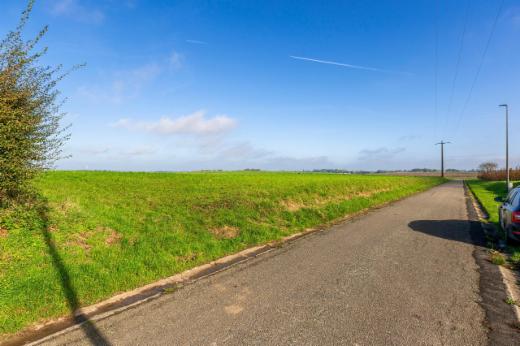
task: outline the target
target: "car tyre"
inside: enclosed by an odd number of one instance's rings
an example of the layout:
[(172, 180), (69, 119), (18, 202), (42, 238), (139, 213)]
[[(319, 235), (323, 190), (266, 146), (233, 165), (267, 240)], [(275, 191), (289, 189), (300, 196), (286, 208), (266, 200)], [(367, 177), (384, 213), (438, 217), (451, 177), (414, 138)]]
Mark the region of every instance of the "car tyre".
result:
[(506, 233), (507, 243), (507, 244), (516, 245), (519, 243), (518, 241), (511, 236), (511, 227), (509, 227), (506, 229), (504, 228)]

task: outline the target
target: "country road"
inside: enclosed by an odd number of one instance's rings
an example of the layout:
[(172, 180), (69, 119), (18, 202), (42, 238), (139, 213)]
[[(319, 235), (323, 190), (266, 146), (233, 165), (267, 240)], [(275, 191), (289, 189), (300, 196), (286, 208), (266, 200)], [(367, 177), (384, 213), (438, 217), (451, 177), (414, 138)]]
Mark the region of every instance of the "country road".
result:
[(326, 230), (301, 238), (273, 251), (214, 275), (197, 281), (176, 291), (95, 323), (95, 330), (87, 335), (80, 329), (47, 340), (43, 345), (84, 345), (105, 343), (116, 345), (413, 345), (484, 345), (489, 343), (489, 333), (479, 285), (479, 266), (475, 258), (463, 185), (458, 181), (452, 181)]

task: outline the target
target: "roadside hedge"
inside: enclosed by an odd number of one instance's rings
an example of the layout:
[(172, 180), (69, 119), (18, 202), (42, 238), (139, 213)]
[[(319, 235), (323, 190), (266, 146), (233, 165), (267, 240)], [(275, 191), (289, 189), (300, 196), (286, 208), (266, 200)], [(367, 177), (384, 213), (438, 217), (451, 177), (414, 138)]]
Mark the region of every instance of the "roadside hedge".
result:
[[(483, 180), (490, 181), (502, 181), (506, 180), (506, 170), (504, 169), (505, 170), (500, 170), (484, 172), (479, 173), (478, 178)], [(520, 168), (516, 168), (514, 169), (510, 169), (510, 180), (514, 181), (516, 180), (520, 180)]]

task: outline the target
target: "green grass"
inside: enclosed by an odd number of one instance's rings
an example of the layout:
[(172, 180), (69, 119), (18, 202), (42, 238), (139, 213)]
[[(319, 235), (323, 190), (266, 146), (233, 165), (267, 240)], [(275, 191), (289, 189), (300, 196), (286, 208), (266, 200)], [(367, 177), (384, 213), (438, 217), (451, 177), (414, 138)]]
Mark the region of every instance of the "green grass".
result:
[(64, 315), (81, 306), (89, 305), (120, 292), (135, 288), (254, 245), (277, 239), (313, 227), (326, 224), (338, 218), (422, 191), (442, 182), (441, 178), (281, 173), (236, 172), (216, 173), (137, 173), (52, 171), (45, 174), (34, 183), (46, 202), (38, 207), (0, 211), (0, 336), (16, 332), (36, 322)]
[(506, 184), (504, 182), (496, 181), (468, 180), (467, 183), (468, 186), (475, 195), (489, 216), (489, 221), (493, 223), (498, 226), (498, 209), (500, 202), (495, 201), (495, 198), (500, 197), (505, 197), (507, 194)]
[(514, 252), (513, 252), (509, 259), (512, 265), (517, 268), (520, 268), (520, 251), (516, 251)]
[(498, 265), (503, 265), (506, 263), (506, 259), (504, 257), (500, 252), (496, 251), (492, 251), (490, 254), (490, 260), (493, 264)]
[(505, 301), (507, 303), (505, 304), (512, 305), (517, 305), (517, 301), (515, 300), (511, 297), (507, 297)]
[[(498, 208), (501, 203), (494, 200), (498, 197), (506, 198), (507, 191), (505, 182), (497, 181), (468, 180), (467, 185), (475, 195), (489, 216), (489, 222), (493, 223), (499, 230), (502, 230), (499, 223)], [(520, 267), (520, 247), (516, 246), (509, 246), (508, 251), (510, 253), (509, 262), (514, 266), (518, 268)], [(515, 182), (514, 187), (518, 186), (520, 182)]]

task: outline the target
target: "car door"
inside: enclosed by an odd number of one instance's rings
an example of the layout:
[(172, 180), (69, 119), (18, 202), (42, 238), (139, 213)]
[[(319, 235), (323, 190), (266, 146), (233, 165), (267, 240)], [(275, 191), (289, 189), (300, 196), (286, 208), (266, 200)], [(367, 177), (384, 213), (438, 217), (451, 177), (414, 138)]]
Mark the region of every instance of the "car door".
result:
[(504, 202), (502, 215), (503, 225), (507, 228), (511, 222), (511, 215), (513, 207), (513, 201), (514, 201), (517, 194), (518, 194), (518, 190), (513, 190), (508, 196), (505, 202)]
[(506, 229), (507, 225), (507, 209), (511, 195), (516, 191), (512, 190), (507, 195), (503, 201), (503, 202), (499, 207), (499, 220), (500, 226), (504, 229)]
[(516, 194), (512, 199), (509, 210), (509, 221), (510, 223), (514, 222), (512, 213), (520, 211), (520, 189), (518, 189)]

